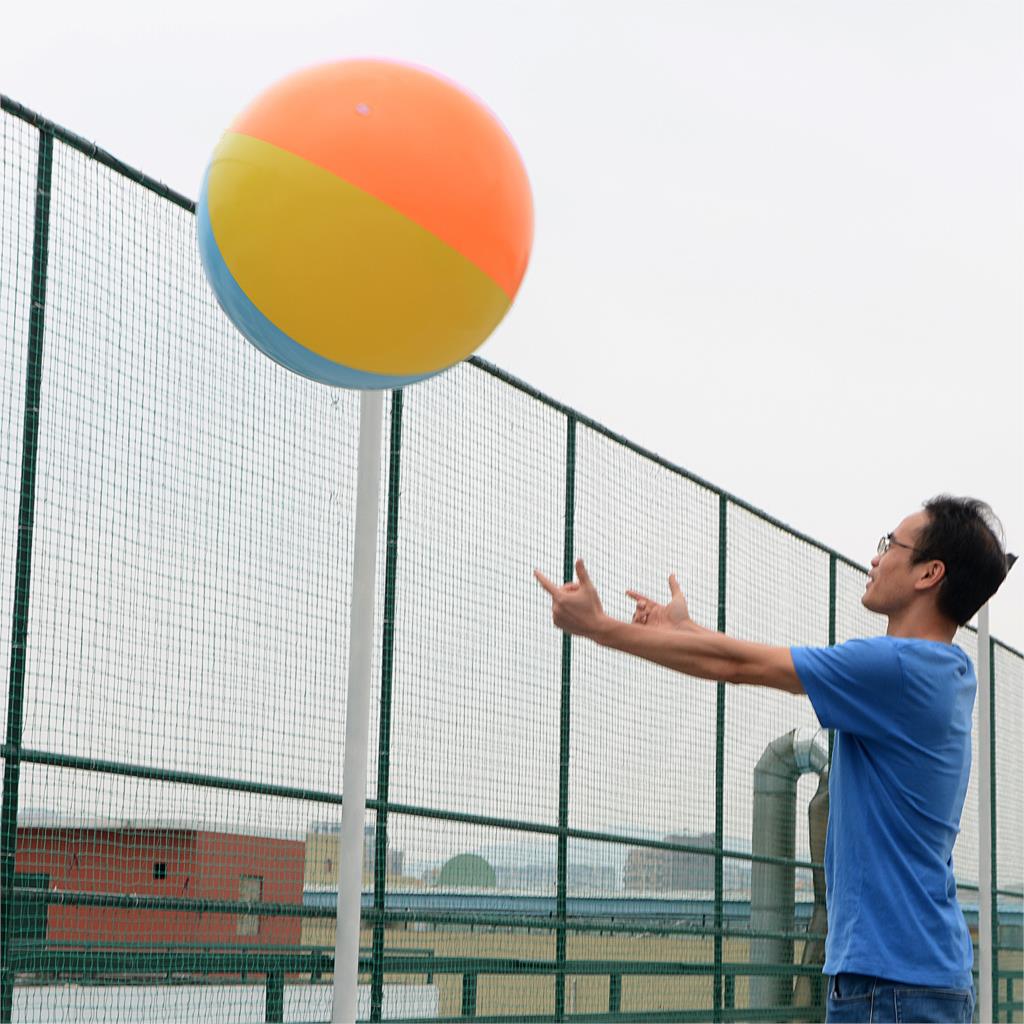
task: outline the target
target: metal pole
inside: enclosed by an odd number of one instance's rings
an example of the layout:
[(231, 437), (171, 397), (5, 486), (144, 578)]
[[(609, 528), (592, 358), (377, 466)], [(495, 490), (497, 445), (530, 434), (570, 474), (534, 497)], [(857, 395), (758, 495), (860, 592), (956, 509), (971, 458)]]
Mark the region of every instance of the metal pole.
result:
[[(566, 932), (567, 902), (568, 824), (569, 816), (570, 766), (571, 746), (570, 742), (572, 663), (572, 637), (564, 633), (562, 639), (558, 805), (558, 834), (556, 850), (556, 961), (554, 1015), (557, 1021), (565, 1020), (565, 976), (564, 969), (567, 957), (567, 936)], [(577, 430), (576, 417), (568, 415), (566, 423), (565, 508), (563, 543), (563, 582), (570, 582), (574, 579), (575, 543), (574, 539)]]
[(990, 730), (991, 721), (990, 664), (991, 655), (989, 623), (989, 608), (987, 602), (978, 612), (978, 650), (977, 665), (978, 693), (978, 750), (977, 765), (979, 820), (979, 854), (978, 877), (979, 899), (978, 940), (979, 961), (978, 966), (978, 1003), (979, 1021), (993, 1021), (992, 960), (992, 911), (991, 858), (992, 840)]
[(41, 399), (43, 348), (47, 285), (53, 150), (53, 137), (41, 131), (38, 150), (31, 297), (29, 322), (16, 563), (14, 577), (15, 594), (12, 621), (6, 741), (7, 755), (4, 761), (2, 799), (0, 810), (0, 1022), (12, 1020), (14, 973), (11, 965), (18, 905), (14, 890), (21, 760), (30, 611), (29, 607)]
[(388, 493), (385, 556), (380, 707), (378, 735), (378, 764), (376, 793), (378, 804), (376, 819), (373, 896), (374, 911), (379, 915), (373, 927), (370, 1010), (370, 1021), (375, 1022), (382, 1020), (383, 1008), (385, 924), (383, 918), (386, 902), (388, 837), (387, 803), (389, 798), (393, 679), (394, 673), (395, 619), (400, 484), (403, 390), (392, 391), (391, 412), (391, 429), (387, 489)]
[(361, 392), (352, 594), (350, 613), (349, 660), (343, 778), (342, 820), (338, 856), (338, 904), (331, 1022), (354, 1022), (357, 1018), (358, 975), (364, 820), (365, 816), (371, 662), (373, 648), (377, 535), (380, 495), (380, 467), (383, 411), (383, 393), (376, 391)]
[[(723, 966), (723, 949), (724, 867), (722, 853), (724, 846), (725, 727), (726, 703), (726, 688), (724, 683), (718, 682), (716, 686), (715, 811), (714, 913), (713, 959), (714, 963), (712, 998), (713, 1021), (717, 1024), (722, 1021), (724, 971)], [(727, 627), (726, 604), (728, 583), (727, 564), (727, 535), (729, 498), (722, 493), (719, 498), (718, 556), (717, 630), (724, 633)]]

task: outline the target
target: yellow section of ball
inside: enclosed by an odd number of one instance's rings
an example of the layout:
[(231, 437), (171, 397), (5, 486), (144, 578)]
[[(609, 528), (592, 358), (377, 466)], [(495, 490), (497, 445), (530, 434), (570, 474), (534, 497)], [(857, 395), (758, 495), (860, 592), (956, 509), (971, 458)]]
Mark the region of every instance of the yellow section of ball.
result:
[(325, 170), (268, 143), (228, 131), (215, 150), (209, 170), (207, 197), (212, 233), (229, 272), (255, 306), (296, 343), (333, 362), (372, 373), (404, 375), (432, 372), (460, 361), (472, 353), (499, 323), (511, 303), (496, 281), (448, 245), (383, 202)]

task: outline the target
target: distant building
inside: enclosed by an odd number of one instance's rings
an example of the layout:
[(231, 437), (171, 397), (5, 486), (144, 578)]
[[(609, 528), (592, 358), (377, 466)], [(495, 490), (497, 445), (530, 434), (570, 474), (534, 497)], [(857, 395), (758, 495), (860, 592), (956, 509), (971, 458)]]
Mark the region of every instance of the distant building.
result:
[[(634, 847), (628, 854), (624, 868), (623, 885), (626, 892), (659, 892), (710, 891), (714, 889), (715, 860), (713, 856), (681, 851), (674, 851), (645, 847)], [(663, 842), (695, 846), (713, 850), (715, 845), (713, 832), (696, 836), (668, 835)]]
[(75, 905), (49, 905), (44, 898), (29, 904), (33, 911), (17, 917), (22, 938), (44, 939), (55, 942), (221, 943), (291, 945), (300, 943), (301, 921), (298, 917), (260, 916), (259, 903), (302, 904), (304, 844), (298, 841), (207, 831), (178, 826), (99, 824), (81, 825), (58, 824), (21, 826), (17, 831), (16, 885), (45, 891), (49, 890), (252, 903), (251, 913), (221, 913)]
[[(305, 845), (304, 886), (323, 887), (337, 887), (338, 874), (339, 827), (331, 827), (308, 830)], [(362, 874), (364, 886), (372, 884), (376, 861), (376, 834), (374, 825), (365, 825), (362, 858)], [(386, 874), (390, 877), (402, 876), (404, 867), (404, 852), (393, 849), (389, 844), (386, 857)]]
[[(303, 886), (307, 898), (326, 897), (332, 904), (337, 901), (339, 835), (340, 825), (320, 825), (309, 830), (306, 835)], [(334, 918), (306, 918), (302, 922), (301, 944), (305, 946), (325, 946), (334, 948), (336, 924)], [(364, 892), (373, 889), (376, 858), (376, 831), (374, 825), (365, 825), (364, 830), (362, 856), (362, 888)], [(388, 885), (402, 888), (419, 887), (422, 883), (418, 880), (403, 876), (405, 854), (388, 846), (386, 864)]]

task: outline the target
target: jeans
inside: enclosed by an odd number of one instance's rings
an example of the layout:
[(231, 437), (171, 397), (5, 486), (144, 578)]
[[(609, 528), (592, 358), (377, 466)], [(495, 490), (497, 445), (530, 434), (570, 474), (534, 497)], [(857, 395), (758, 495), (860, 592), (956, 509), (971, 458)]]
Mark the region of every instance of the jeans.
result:
[(954, 1022), (958, 1024), (969, 1024), (973, 1016), (975, 1000), (973, 989), (930, 988), (857, 974), (840, 974), (829, 979), (827, 999), (826, 1020), (830, 1024), (863, 1024), (867, 1022), (913, 1022), (917, 1024), (928, 1022)]

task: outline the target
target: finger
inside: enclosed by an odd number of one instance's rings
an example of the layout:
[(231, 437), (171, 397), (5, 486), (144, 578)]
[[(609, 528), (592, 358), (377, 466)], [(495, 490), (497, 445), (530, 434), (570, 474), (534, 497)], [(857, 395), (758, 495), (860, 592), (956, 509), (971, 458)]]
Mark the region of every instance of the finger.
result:
[(671, 574), (669, 578), (669, 588), (673, 597), (679, 596), (682, 592), (675, 574)]
[(648, 597), (635, 590), (627, 589), (624, 593), (629, 597), (638, 603), (643, 603), (648, 604), (655, 603)]
[(576, 573), (580, 583), (586, 586), (593, 586), (593, 585), (582, 559), (578, 559), (575, 564)]
[(543, 574), (538, 570), (534, 569), (533, 573), (539, 584), (553, 597), (557, 594), (558, 587)]

